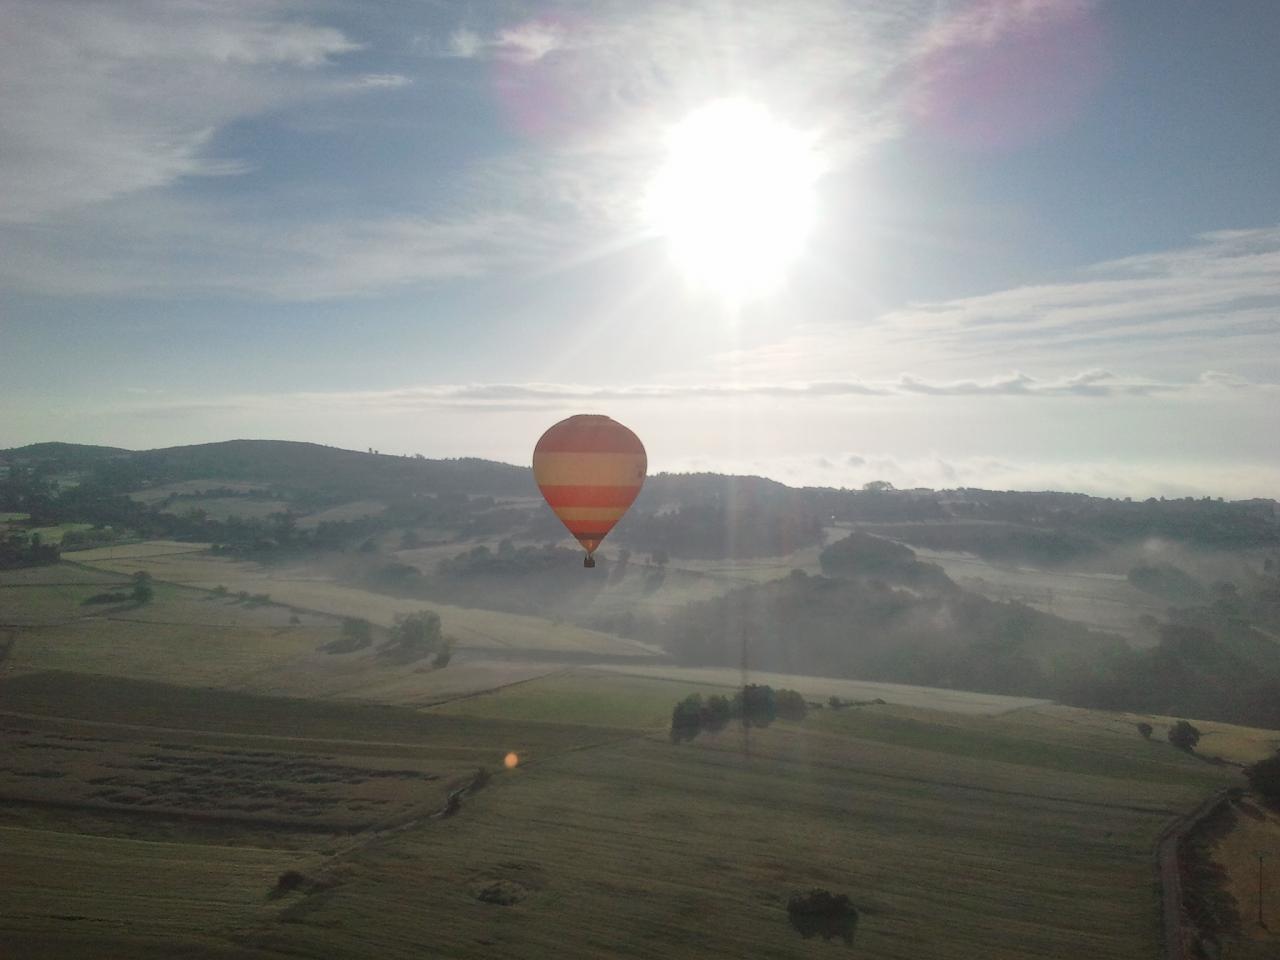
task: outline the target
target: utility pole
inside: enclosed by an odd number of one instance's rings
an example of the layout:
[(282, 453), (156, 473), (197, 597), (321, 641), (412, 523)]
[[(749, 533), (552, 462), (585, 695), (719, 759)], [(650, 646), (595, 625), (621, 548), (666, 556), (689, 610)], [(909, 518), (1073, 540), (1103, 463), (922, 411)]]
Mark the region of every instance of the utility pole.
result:
[(1263, 851), (1257, 851), (1258, 865), (1258, 892), (1257, 921), (1260, 926), (1265, 926), (1263, 914), (1263, 865), (1265, 854)]
[(741, 682), (739, 698), (741, 709), (741, 716), (743, 752), (745, 758), (750, 758), (750, 739), (748, 709), (746, 692), (749, 667), (748, 654), (748, 632), (744, 624), (741, 628)]

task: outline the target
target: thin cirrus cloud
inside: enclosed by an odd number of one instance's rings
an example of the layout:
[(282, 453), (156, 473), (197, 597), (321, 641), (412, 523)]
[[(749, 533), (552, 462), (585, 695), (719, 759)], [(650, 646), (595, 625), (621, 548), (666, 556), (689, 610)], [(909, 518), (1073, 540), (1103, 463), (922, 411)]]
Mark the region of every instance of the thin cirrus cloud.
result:
[(7, 0), (0, 7), (0, 127), (5, 130), (6, 148), (0, 155), (0, 222), (39, 222), (87, 205), (172, 184), (184, 178), (233, 174), (247, 168), (242, 160), (209, 155), (215, 132), (236, 119), (269, 111), (329, 93), (323, 67), (360, 47), (338, 30), (295, 19), (296, 3), (239, 0), (217, 5), (152, 0), (116, 5)]
[(1089, 370), (1061, 379), (1039, 379), (1020, 373), (983, 380), (932, 381), (908, 374), (886, 381), (821, 381), (789, 383), (629, 385), (617, 387), (540, 383), (438, 385), (377, 391), (299, 393), (275, 397), (272, 401), (390, 410), (403, 410), (424, 407), (464, 407), (478, 410), (551, 407), (580, 402), (638, 402), (687, 399), (726, 400), (760, 399), (825, 400), (843, 397), (912, 397), (1106, 398), (1188, 394), (1208, 390), (1274, 390), (1275, 386), (1209, 370), (1190, 382), (1168, 382), (1122, 377), (1105, 370)]
[(881, 317), (881, 324), (907, 337), (927, 336), (956, 344), (997, 340), (1007, 345), (1022, 342), (1088, 343), (1125, 337), (1218, 337), (1280, 334), (1277, 311), (1280, 306), (1280, 225), (1261, 229), (1207, 233), (1187, 247), (1096, 264), (1076, 279), (1058, 283), (1014, 288), (990, 294), (902, 308)]

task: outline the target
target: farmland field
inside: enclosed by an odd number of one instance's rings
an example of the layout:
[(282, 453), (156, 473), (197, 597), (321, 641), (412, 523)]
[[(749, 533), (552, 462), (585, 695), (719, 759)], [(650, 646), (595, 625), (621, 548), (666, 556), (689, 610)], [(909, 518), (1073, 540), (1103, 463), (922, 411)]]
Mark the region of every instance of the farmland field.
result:
[[(253, 943), (341, 955), (414, 956), (423, 950), (455, 957), (483, 956), (495, 949), (512, 956), (807, 956), (815, 947), (789, 925), (784, 907), (789, 893), (817, 886), (848, 892), (862, 915), (851, 935), (859, 956), (893, 958), (1154, 958), (1160, 956), (1157, 903), (1150, 865), (1151, 839), (1165, 820), (1200, 796), (1201, 777), (1133, 778), (1126, 767), (1065, 777), (1056, 769), (905, 746), (887, 747), (855, 736), (779, 725), (753, 734), (748, 758), (735, 731), (678, 746), (644, 735), (602, 747), (560, 754), (503, 774), (448, 823), (421, 824), (390, 843), (371, 844), (348, 858), (348, 880), (325, 896), (298, 898), (290, 931), (261, 930)], [(494, 889), (513, 901), (505, 906), (482, 901)]]
[(144, 569), (159, 580), (210, 590), (225, 585), (231, 592), (267, 593), (274, 602), (338, 616), (364, 618), (375, 624), (390, 625), (396, 616), (428, 608), (440, 613), (447, 632), (464, 647), (591, 656), (652, 657), (659, 651), (645, 644), (601, 632), (535, 617), (455, 606), (427, 600), (391, 596), (331, 581), (323, 572), (308, 566), (272, 567), (207, 554), (204, 545), (155, 542), (118, 548), (104, 548), (67, 554), (69, 560), (125, 575)]
[(997, 600), (1017, 600), (1048, 613), (1081, 622), (1094, 629), (1118, 633), (1138, 644), (1151, 642), (1139, 627), (1138, 618), (1144, 614), (1160, 616), (1169, 604), (1136, 589), (1121, 574), (1075, 571), (1050, 571), (994, 564), (976, 557), (948, 552), (916, 549), (921, 560), (938, 564), (960, 585)]
[[(59, 957), (382, 958), (437, 956), (805, 957), (851, 944), (859, 956), (897, 960), (1159, 958), (1159, 899), (1150, 854), (1159, 829), (1216, 789), (1240, 782), (1238, 771), (1176, 750), (1162, 738), (1171, 718), (1150, 718), (1157, 734), (1143, 740), (1132, 716), (1066, 708), (1027, 698), (752, 672), (747, 679), (857, 705), (810, 710), (807, 719), (744, 732), (734, 727), (675, 746), (666, 734), (673, 704), (691, 693), (727, 693), (742, 682), (741, 671), (589, 660), (601, 648), (544, 638), (587, 635), (548, 621), (392, 598), (158, 544), (137, 544), (78, 563), (0, 575), (10, 645), (0, 678), (0, 840), (16, 869), (0, 877), (0, 951)], [(447, 631), (480, 625), (511, 646), (465, 644), (446, 669), (385, 664), (372, 649), (332, 656), (321, 649), (339, 634), (336, 617), (208, 593), (211, 582), (337, 613), (439, 608)], [(860, 914), (825, 943), (790, 925), (786, 898), (817, 886), (849, 895)], [(1266, 754), (1278, 734), (1203, 722), (1202, 754), (1239, 762)], [(141, 608), (82, 607), (84, 595), (124, 586), (137, 568), (157, 575), (155, 598)]]
[[(807, 697), (824, 699), (830, 696), (856, 701), (880, 698), (890, 703), (963, 713), (998, 713), (1047, 702), (1042, 700), (896, 684), (751, 671), (747, 675), (748, 682), (763, 683), (776, 687), (795, 689)], [(742, 671), (730, 668), (702, 667), (608, 665), (598, 669), (635, 677), (644, 677), (724, 688), (737, 688), (743, 681)]]

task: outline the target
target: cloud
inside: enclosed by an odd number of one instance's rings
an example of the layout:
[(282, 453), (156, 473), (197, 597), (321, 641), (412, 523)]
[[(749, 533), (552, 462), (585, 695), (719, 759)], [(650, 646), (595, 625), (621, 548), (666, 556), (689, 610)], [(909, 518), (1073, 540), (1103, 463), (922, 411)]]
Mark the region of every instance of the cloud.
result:
[[(1102, 398), (1190, 395), (1208, 390), (1276, 390), (1280, 387), (1209, 372), (1190, 382), (1161, 382), (1121, 377), (1108, 371), (1091, 370), (1064, 379), (1040, 380), (1021, 373), (977, 381), (930, 381), (909, 374), (892, 381), (825, 381), (776, 383), (635, 384), (612, 387), (556, 383), (483, 383), (435, 385), (371, 391), (311, 392), (240, 398), (234, 402), (250, 406), (256, 403), (295, 404), (309, 408), (330, 407), (392, 411), (439, 408), (461, 408), (505, 412), (523, 409), (546, 409), (595, 402), (651, 402), (677, 400), (733, 401), (756, 400), (828, 401), (843, 398), (873, 397)], [(845, 461), (846, 466), (862, 466), (857, 455), (850, 455)]]
[(301, 5), (280, 0), (233, 0), (217, 4), (147, 0), (125, 4), (0, 0), (0, 124), (6, 144), (0, 155), (0, 221), (38, 222), (65, 211), (167, 185), (186, 177), (227, 175), (247, 169), (239, 160), (208, 155), (216, 131), (233, 121), (293, 104), (327, 90), (323, 67), (360, 47), (335, 28), (314, 25), (295, 16)]
[(352, 81), (350, 85), (357, 89), (384, 88), (397, 88), (409, 85), (413, 82), (409, 77), (399, 74), (365, 74)]
[[(59, 295), (112, 295), (174, 296), (192, 291), (305, 302), (378, 293), (406, 285), (532, 269), (534, 263), (551, 251), (563, 250), (570, 235), (522, 215), (497, 213), (455, 218), (396, 216), (295, 222), (231, 217), (215, 207), (157, 197), (131, 201), (124, 209), (114, 204), (79, 215), (74, 235), (16, 225), (8, 231), (19, 238), (10, 256), (0, 260), (0, 281), (10, 288)], [(123, 232), (128, 243), (113, 242)]]
[(1132, 338), (1179, 340), (1280, 334), (1280, 230), (1279, 226), (1254, 230), (1213, 233), (1200, 236), (1195, 244), (1184, 248), (1109, 261), (1087, 268), (1075, 279), (1052, 284), (1019, 287), (990, 294), (909, 306), (885, 315), (880, 322), (903, 337), (925, 337), (958, 346), (997, 342), (1006, 347), (1027, 341), (1069, 348)]
[(502, 28), (487, 37), (467, 28), (459, 28), (452, 33), (445, 49), (446, 55), (468, 59), (489, 58), (521, 64), (532, 64), (567, 46), (566, 34), (562, 27), (550, 20), (532, 20), (513, 27)]

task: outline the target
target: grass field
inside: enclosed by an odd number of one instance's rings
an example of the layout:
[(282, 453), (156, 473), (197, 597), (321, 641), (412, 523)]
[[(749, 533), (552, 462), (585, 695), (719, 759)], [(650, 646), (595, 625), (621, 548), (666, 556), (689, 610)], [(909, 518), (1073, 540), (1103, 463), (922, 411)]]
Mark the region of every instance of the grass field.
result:
[(411, 822), (441, 809), (447, 793), (481, 766), (497, 768), (510, 750), (530, 760), (613, 740), (617, 731), (584, 727), (436, 717), (405, 709), (275, 698), (66, 673), (41, 673), (0, 680), (0, 838), (7, 868), (0, 872), (0, 955), (28, 957), (257, 957), (259, 953), (239, 942), (245, 930), (258, 924), (277, 925), (284, 902), (271, 898), (278, 877), (287, 869), (310, 871), (398, 823)]
[(1054, 615), (1081, 622), (1093, 629), (1117, 633), (1138, 645), (1149, 645), (1152, 641), (1137, 621), (1144, 614), (1162, 617), (1168, 604), (1131, 586), (1123, 574), (1067, 570), (1044, 570), (993, 563), (967, 554), (915, 548), (920, 560), (940, 565), (959, 585), (995, 600), (1015, 600)]
[(274, 514), (289, 511), (290, 505), (289, 501), (241, 497), (197, 497), (177, 500), (168, 505), (163, 512), (181, 516), (196, 511), (201, 511), (211, 519), (217, 521), (224, 521), (233, 517), (248, 519), (264, 519)]
[(382, 514), (388, 508), (384, 502), (375, 500), (356, 500), (303, 516), (298, 523), (299, 527), (306, 528), (315, 527), (324, 522), (337, 522), (348, 521)]
[[(1156, 736), (1141, 739), (1132, 716), (1065, 708), (1030, 699), (752, 672), (749, 680), (862, 703), (744, 734), (736, 727), (675, 746), (666, 737), (672, 706), (690, 692), (725, 693), (741, 683), (741, 672), (651, 664), (579, 664), (618, 639), (530, 618), (390, 598), (157, 543), (94, 552), (93, 567), (70, 564), (0, 574), (6, 651), (0, 674), (0, 956), (350, 960), (434, 957), (805, 957), (847, 949), (839, 940), (804, 939), (788, 922), (786, 897), (817, 886), (848, 894), (860, 912), (851, 950), (874, 960), (1157, 959), (1160, 955), (1159, 901), (1150, 852), (1160, 828), (1217, 788), (1242, 782), (1238, 770), (1177, 751), (1162, 738), (1171, 718), (1151, 718)], [(477, 631), (447, 669), (384, 664), (372, 649), (334, 657), (316, 648), (338, 634), (334, 618), (223, 599), (193, 587), (218, 584), (337, 613), (438, 608), (447, 633)], [(1280, 733), (1202, 723), (1201, 753), (1237, 760), (1264, 756)], [(99, 612), (80, 602), (146, 568), (161, 580), (149, 605)], [(1240, 898), (1257, 829), (1220, 848)], [(485, 789), (446, 800), (482, 766), (494, 774)], [(284, 870), (300, 872), (297, 889), (272, 892)]]
[(219, 848), (0, 826), (0, 844), (5, 852), (5, 869), (0, 872), (0, 902), (3, 906), (0, 939), (7, 956), (33, 958), (218, 956), (219, 940), (209, 932), (262, 921), (271, 915), (271, 903), (265, 899), (280, 871), (280, 852), (241, 847)]
[(233, 490), (245, 494), (266, 492), (262, 484), (240, 481), (210, 479), (204, 480), (197, 479), (152, 486), (129, 494), (132, 499), (144, 503), (157, 503), (164, 500), (173, 494), (187, 496), (203, 494), (215, 490)]
[[(993, 714), (1044, 703), (1044, 700), (895, 684), (753, 671), (749, 671), (746, 681), (797, 690), (808, 698), (824, 700), (832, 695), (855, 702), (879, 698), (895, 704), (961, 713)], [(744, 675), (739, 669), (712, 667), (682, 667), (671, 665), (619, 665), (600, 666), (599, 670), (631, 676), (683, 682), (724, 689), (740, 687)]]
[(659, 653), (653, 647), (606, 633), (529, 616), (453, 606), (432, 601), (392, 596), (333, 582), (313, 566), (273, 567), (204, 554), (200, 545), (158, 542), (69, 553), (69, 559), (123, 575), (146, 569), (157, 579), (208, 590), (223, 584), (233, 592), (266, 593), (278, 603), (340, 616), (361, 617), (380, 625), (390, 626), (396, 616), (430, 608), (441, 614), (445, 631), (464, 647), (591, 656), (651, 657)]
[[(250, 942), (332, 955), (480, 957), (487, 955), (581, 957), (800, 957), (840, 947), (801, 939), (783, 909), (789, 893), (818, 886), (848, 893), (862, 913), (853, 936), (858, 956), (882, 958), (1158, 958), (1158, 909), (1150, 865), (1151, 838), (1167, 818), (1200, 796), (1197, 784), (1129, 779), (1122, 770), (1064, 776), (1056, 770), (868, 741), (842, 733), (816, 733), (777, 724), (752, 734), (751, 757), (743, 757), (736, 731), (678, 746), (646, 737), (559, 755), (506, 773), (447, 823), (424, 824), (387, 843), (370, 844), (344, 862), (348, 880), (325, 895), (297, 898), (288, 933), (264, 927)], [(506, 907), (481, 901), (477, 894), (497, 886), (516, 901)]]
[(458, 716), (591, 724), (638, 729), (665, 728), (669, 725), (673, 704), (692, 693), (708, 694), (722, 691), (704, 684), (621, 676), (608, 676), (589, 670), (567, 670), (483, 694), (456, 699), (432, 708), (434, 712)]

